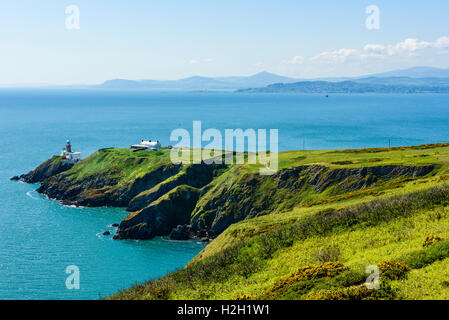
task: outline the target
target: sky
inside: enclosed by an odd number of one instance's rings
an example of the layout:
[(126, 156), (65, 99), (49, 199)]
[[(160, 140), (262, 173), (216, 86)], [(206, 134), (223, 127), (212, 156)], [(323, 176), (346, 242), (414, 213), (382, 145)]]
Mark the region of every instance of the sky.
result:
[(256, 0), (166, 0), (162, 1), (142, 0), (70, 0), (45, 0), (41, 1), (21, 0), (9, 0), (0, 2), (0, 85), (38, 85), (95, 84), (110, 79), (177, 79), (194, 75), (215, 76), (249, 75), (264, 71), (300, 78), (356, 76), (416, 66), (429, 66), (449, 68), (449, 0), (411, 0), (405, 1), (363, 0), (278, 0), (274, 1)]

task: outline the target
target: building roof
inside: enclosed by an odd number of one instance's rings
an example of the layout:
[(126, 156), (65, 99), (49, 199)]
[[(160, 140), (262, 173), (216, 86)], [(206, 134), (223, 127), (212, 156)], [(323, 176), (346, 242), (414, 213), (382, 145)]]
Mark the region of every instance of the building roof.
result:
[(148, 147), (155, 147), (160, 146), (160, 145), (159, 141), (150, 141), (152, 140), (148, 141), (142, 140), (140, 144), (138, 145), (142, 145)]

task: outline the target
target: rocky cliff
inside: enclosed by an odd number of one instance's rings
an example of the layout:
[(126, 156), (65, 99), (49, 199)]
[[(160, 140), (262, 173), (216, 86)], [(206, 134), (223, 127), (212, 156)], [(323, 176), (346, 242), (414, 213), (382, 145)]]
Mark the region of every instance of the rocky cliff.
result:
[(72, 168), (73, 164), (63, 162), (61, 156), (55, 156), (41, 164), (36, 168), (26, 174), (21, 175), (17, 177), (18, 176), (11, 178), (14, 180), (22, 180), (27, 183), (36, 183), (41, 182), (48, 178), (56, 175), (60, 173), (68, 170)]
[(190, 224), (190, 214), (194, 208), (199, 197), (199, 190), (193, 187), (182, 185), (173, 189), (146, 207), (129, 215), (120, 224), (115, 239), (150, 239), (156, 236), (162, 236), (169, 235), (172, 230), (178, 226)]
[(181, 166), (168, 164), (149, 171), (149, 172), (133, 180), (125, 181), (122, 178), (108, 172), (101, 172), (89, 175), (78, 179), (71, 171), (56, 175), (42, 181), (41, 185), (36, 191), (45, 194), (51, 198), (60, 200), (65, 204), (83, 206), (106, 206), (127, 207), (131, 199), (143, 191), (152, 188), (159, 183), (180, 172)]
[(263, 176), (252, 173), (243, 174), (236, 183), (221, 183), (217, 184), (207, 192), (196, 207), (192, 214), (192, 226), (195, 231), (207, 230), (209, 234), (213, 237), (221, 233), (231, 224), (241, 220), (273, 212), (289, 210), (295, 206), (330, 196), (352, 192), (383, 184), (385, 182), (401, 178), (413, 178), (425, 176), (435, 168), (431, 165), (423, 166), (401, 166), (395, 165), (355, 168), (344, 168), (332, 169), (328, 167), (319, 165), (308, 165), (284, 169), (272, 176)]
[(42, 182), (37, 191), (66, 204), (86, 206), (114, 206), (125, 207), (132, 213), (120, 223), (115, 239), (149, 239), (156, 236), (163, 236), (171, 234), (172, 238), (182, 239), (194, 236), (213, 238), (225, 230), (229, 225), (242, 220), (274, 212), (282, 212), (299, 205), (307, 205), (330, 197), (383, 186), (387, 183), (426, 176), (435, 169), (435, 165), (382, 165), (351, 168), (312, 164), (287, 167), (270, 176), (259, 175), (257, 170), (245, 165), (194, 164), (190, 165), (172, 164), (169, 158), (169, 150), (152, 151), (124, 149), (102, 149), (74, 166), (63, 164), (57, 156), (48, 160), (26, 175), (21, 176), (25, 182)]

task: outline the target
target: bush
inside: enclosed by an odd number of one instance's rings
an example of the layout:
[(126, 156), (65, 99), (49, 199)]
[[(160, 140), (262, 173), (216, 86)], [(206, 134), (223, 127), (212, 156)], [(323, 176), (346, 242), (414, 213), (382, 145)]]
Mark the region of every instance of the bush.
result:
[[(399, 217), (406, 217), (412, 215), (415, 210), (430, 209), (449, 204), (449, 185), (445, 184), (440, 186), (389, 198), (375, 200), (351, 207), (341, 208), (336, 211), (332, 209), (322, 211), (315, 215), (306, 217), (294, 223), (283, 225), (278, 228), (253, 237), (247, 241), (241, 241), (226, 248), (213, 255), (201, 260), (193, 262), (183, 269), (170, 274), (169, 276), (156, 281), (154, 285), (148, 286), (148, 284), (136, 286), (131, 290), (122, 292), (118, 295), (123, 297), (132, 295), (163, 299), (170, 296), (170, 287), (183, 286), (194, 289), (200, 283), (226, 281), (231, 275), (240, 275), (247, 278), (254, 272), (259, 269), (266, 259), (271, 258), (275, 252), (281, 248), (291, 246), (295, 241), (318, 235), (322, 236), (331, 232), (337, 232), (358, 226), (372, 226)], [(449, 241), (438, 241), (424, 249), (413, 252), (398, 260), (411, 268), (420, 268), (436, 261), (449, 257)], [(297, 281), (305, 281), (307, 273), (313, 279), (335, 276), (331, 272), (323, 271), (321, 266), (310, 266), (299, 270), (294, 274), (276, 284), (281, 291), (283, 286), (288, 286)], [(166, 278), (170, 280), (165, 289), (159, 283)], [(312, 282), (308, 287), (312, 288), (318, 283)], [(335, 258), (324, 258), (326, 254), (322, 253), (322, 259), (326, 260)], [(327, 252), (328, 257), (332, 256), (331, 251)], [(340, 263), (340, 268), (345, 267)], [(339, 262), (328, 262), (337, 264)], [(246, 247), (251, 249), (246, 251)], [(274, 286), (271, 290), (275, 290)]]
[(383, 279), (390, 280), (398, 280), (403, 279), (407, 277), (407, 273), (410, 269), (404, 263), (396, 261), (383, 261), (378, 265), (381, 277), (383, 277)]
[(236, 270), (235, 274), (236, 273), (246, 278), (250, 278), (249, 277), (253, 272), (257, 271), (259, 266), (259, 262), (257, 258), (254, 254), (253, 252), (246, 248), (242, 250), (237, 259), (237, 263), (234, 266)]
[(313, 292), (306, 297), (306, 300), (365, 300), (374, 297), (374, 290), (370, 290), (364, 285), (359, 285), (359, 286), (340, 289), (321, 290)]
[(238, 296), (234, 299), (237, 300), (256, 300), (256, 298), (254, 296), (245, 294), (244, 295)]
[(293, 239), (294, 235), (289, 228), (278, 228), (262, 234), (255, 238), (255, 242), (257, 243), (259, 248), (259, 252), (263, 259), (270, 259), (277, 250), (284, 247), (291, 247), (293, 244)]
[[(443, 208), (439, 208), (435, 210), (430, 212), (429, 215), (430, 219), (434, 221), (439, 221), (444, 218), (447, 217), (447, 213), (445, 209)], [(440, 178), (441, 180), (441, 177)], [(447, 177), (446, 178), (447, 180)]]
[(378, 290), (374, 289), (368, 289), (364, 284), (347, 288), (343, 288), (335, 289), (314, 291), (306, 297), (306, 300), (392, 300), (396, 298), (396, 291), (392, 289), (389, 283), (383, 282)]
[(333, 231), (343, 230), (357, 226), (373, 226), (383, 222), (389, 221), (398, 217), (406, 217), (411, 215), (414, 211), (426, 208), (433, 208), (437, 206), (446, 206), (449, 202), (449, 185), (445, 184), (435, 187), (409, 193), (384, 199), (379, 199), (338, 210), (333, 213), (326, 212), (305, 218), (293, 226), (298, 238), (304, 239), (316, 235), (324, 235)]
[(119, 291), (116, 295), (113, 296), (113, 299), (125, 300), (139, 300), (143, 299), (154, 300), (166, 300), (170, 299), (171, 289), (175, 287), (175, 283), (170, 279), (166, 276), (156, 280), (155, 279), (133, 285), (130, 289), (124, 290)]
[(427, 247), (439, 241), (444, 241), (445, 239), (445, 238), (434, 235), (431, 235), (427, 236), (423, 244), (423, 247)]
[(324, 248), (314, 251), (313, 256), (314, 260), (321, 263), (339, 261), (340, 259), (340, 249), (336, 246), (329, 246)]
[(310, 265), (303, 267), (292, 273), (286, 276), (279, 279), (268, 291), (266, 295), (270, 297), (276, 296), (283, 293), (296, 283), (300, 281), (311, 280), (322, 278), (331, 278), (336, 276), (342, 272), (349, 269), (349, 268), (339, 262), (327, 262), (321, 265)]
[[(240, 242), (222, 250), (218, 253), (203, 260), (191, 264), (182, 270), (171, 275), (175, 281), (179, 281), (190, 287), (197, 281), (224, 281), (231, 275), (236, 274), (242, 275), (247, 278), (253, 272), (259, 268), (264, 259), (270, 259), (276, 251), (281, 248), (291, 246), (294, 241), (343, 229), (357, 225), (374, 225), (401, 216), (407, 216), (412, 214), (414, 210), (447, 204), (449, 200), (449, 185), (444, 184), (440, 186), (385, 199), (374, 200), (351, 207), (341, 208), (336, 211), (332, 209), (324, 210), (315, 215), (302, 219), (295, 223), (281, 226), (275, 229), (256, 236), (246, 242)], [(253, 245), (252, 251), (250, 255), (242, 249)], [(245, 267), (239, 268), (238, 263), (239, 259)], [(411, 264), (405, 262), (409, 267), (414, 268)], [(252, 263), (258, 264), (254, 267)], [(243, 253), (243, 257), (239, 257)]]
[(438, 241), (432, 245), (420, 250), (413, 251), (405, 255), (401, 258), (399, 260), (403, 262), (408, 266), (413, 269), (419, 269), (431, 264), (436, 261), (446, 259), (444, 258), (449, 258), (449, 241)]

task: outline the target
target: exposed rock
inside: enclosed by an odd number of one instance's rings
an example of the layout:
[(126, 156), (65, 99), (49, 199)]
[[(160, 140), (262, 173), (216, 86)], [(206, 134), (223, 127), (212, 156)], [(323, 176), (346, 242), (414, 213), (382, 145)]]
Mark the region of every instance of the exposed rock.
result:
[(197, 233), (198, 237), (203, 238), (207, 238), (208, 234), (208, 231), (205, 229), (201, 229), (200, 231), (199, 229)]
[(73, 164), (62, 162), (62, 157), (58, 156), (55, 156), (50, 159), (44, 162), (36, 168), (28, 173), (20, 176), (19, 178), (28, 183), (34, 183), (41, 182), (48, 178), (56, 175), (60, 173), (68, 170), (72, 168)]
[(277, 186), (283, 188), (298, 189), (305, 183), (312, 185), (317, 193), (321, 193), (331, 186), (341, 183), (341, 187), (347, 192), (354, 191), (366, 188), (372, 185), (380, 179), (389, 180), (401, 177), (410, 177), (414, 178), (423, 176), (429, 173), (435, 168), (431, 165), (418, 167), (410, 166), (387, 165), (381, 166), (357, 168), (346, 168), (332, 169), (322, 166), (302, 166), (281, 170), (277, 176)]
[(169, 237), (172, 240), (188, 240), (190, 237), (190, 227), (187, 225), (179, 225), (176, 227), (170, 232)]
[[(301, 198), (297, 196), (308, 189), (316, 193), (322, 193), (333, 186), (332, 193), (338, 194), (360, 190), (374, 186), (378, 182), (401, 178), (413, 178), (425, 176), (435, 168), (431, 165), (423, 166), (405, 166), (393, 165), (357, 168), (344, 168), (332, 169), (324, 166), (314, 165), (305, 165), (281, 170), (273, 176), (247, 175), (241, 178), (239, 182), (230, 186), (218, 185), (203, 197), (207, 199), (194, 209), (191, 220), (192, 228), (198, 237), (203, 237), (205, 228), (209, 233), (209, 237), (214, 237), (221, 233), (230, 225), (241, 220), (254, 217), (283, 209), (287, 210), (301, 203)], [(282, 193), (282, 203), (278, 198)], [(263, 188), (263, 193), (259, 188)]]
[(117, 227), (120, 225), (118, 223), (114, 223), (113, 225), (112, 223), (112, 227)]
[(105, 235), (110, 235), (111, 234), (110, 231), (106, 231), (102, 234), (104, 235), (107, 236)]
[(127, 210), (133, 212), (141, 209), (147, 206), (172, 189), (180, 185), (188, 185), (196, 188), (200, 188), (210, 183), (216, 174), (218, 170), (225, 168), (227, 165), (208, 164), (203, 163), (199, 164), (194, 164), (186, 167), (175, 176), (162, 182), (153, 188), (142, 192), (134, 197), (129, 204)]
[(198, 189), (188, 186), (183, 185), (174, 189), (150, 205), (139, 211), (132, 213), (121, 222), (117, 234), (117, 239), (150, 239), (156, 236), (165, 236), (170, 234), (171, 230), (179, 225), (184, 225), (189, 223), (190, 219), (190, 215), (198, 199), (199, 195)]
[(16, 181), (20, 180), (20, 177), (18, 176), (14, 176), (9, 179), (12, 181)]
[[(147, 158), (128, 156), (123, 159), (119, 157), (98, 170), (82, 171), (84, 162), (93, 161), (93, 168), (110, 155), (109, 151), (101, 150), (89, 160), (87, 159), (68, 172), (73, 165), (61, 162), (61, 157), (56, 156), (48, 160), (29, 173), (12, 179), (22, 179), (26, 182), (42, 182), (38, 191), (52, 198), (61, 200), (66, 204), (85, 206), (114, 206), (125, 207), (134, 211), (119, 224), (112, 224), (119, 229), (113, 239), (150, 239), (156, 236), (169, 236), (174, 239), (186, 239), (193, 236), (201, 238), (213, 238), (222, 232), (230, 225), (241, 220), (275, 212), (286, 211), (311, 199), (304, 200), (303, 195), (314, 195), (332, 196), (378, 186), (389, 180), (422, 177), (433, 171), (433, 166), (409, 166), (391, 165), (357, 168), (331, 168), (320, 165), (307, 165), (284, 169), (271, 176), (260, 175), (255, 172), (242, 170), (240, 166), (212, 165), (201, 164), (185, 166), (171, 163), (168, 158), (151, 160), (138, 167)], [(122, 160), (128, 162), (127, 168), (139, 168), (134, 175), (122, 173)], [(229, 179), (213, 180), (226, 169)]]
[(45, 194), (51, 198), (61, 200), (64, 204), (86, 206), (107, 206), (126, 207), (132, 198), (143, 191), (151, 188), (179, 172), (181, 165), (166, 165), (158, 168), (141, 177), (124, 184), (119, 184), (120, 181), (112, 176), (109, 172), (104, 172), (88, 176), (78, 180), (74, 176), (64, 174), (53, 176), (43, 181), (41, 185), (36, 191)]

